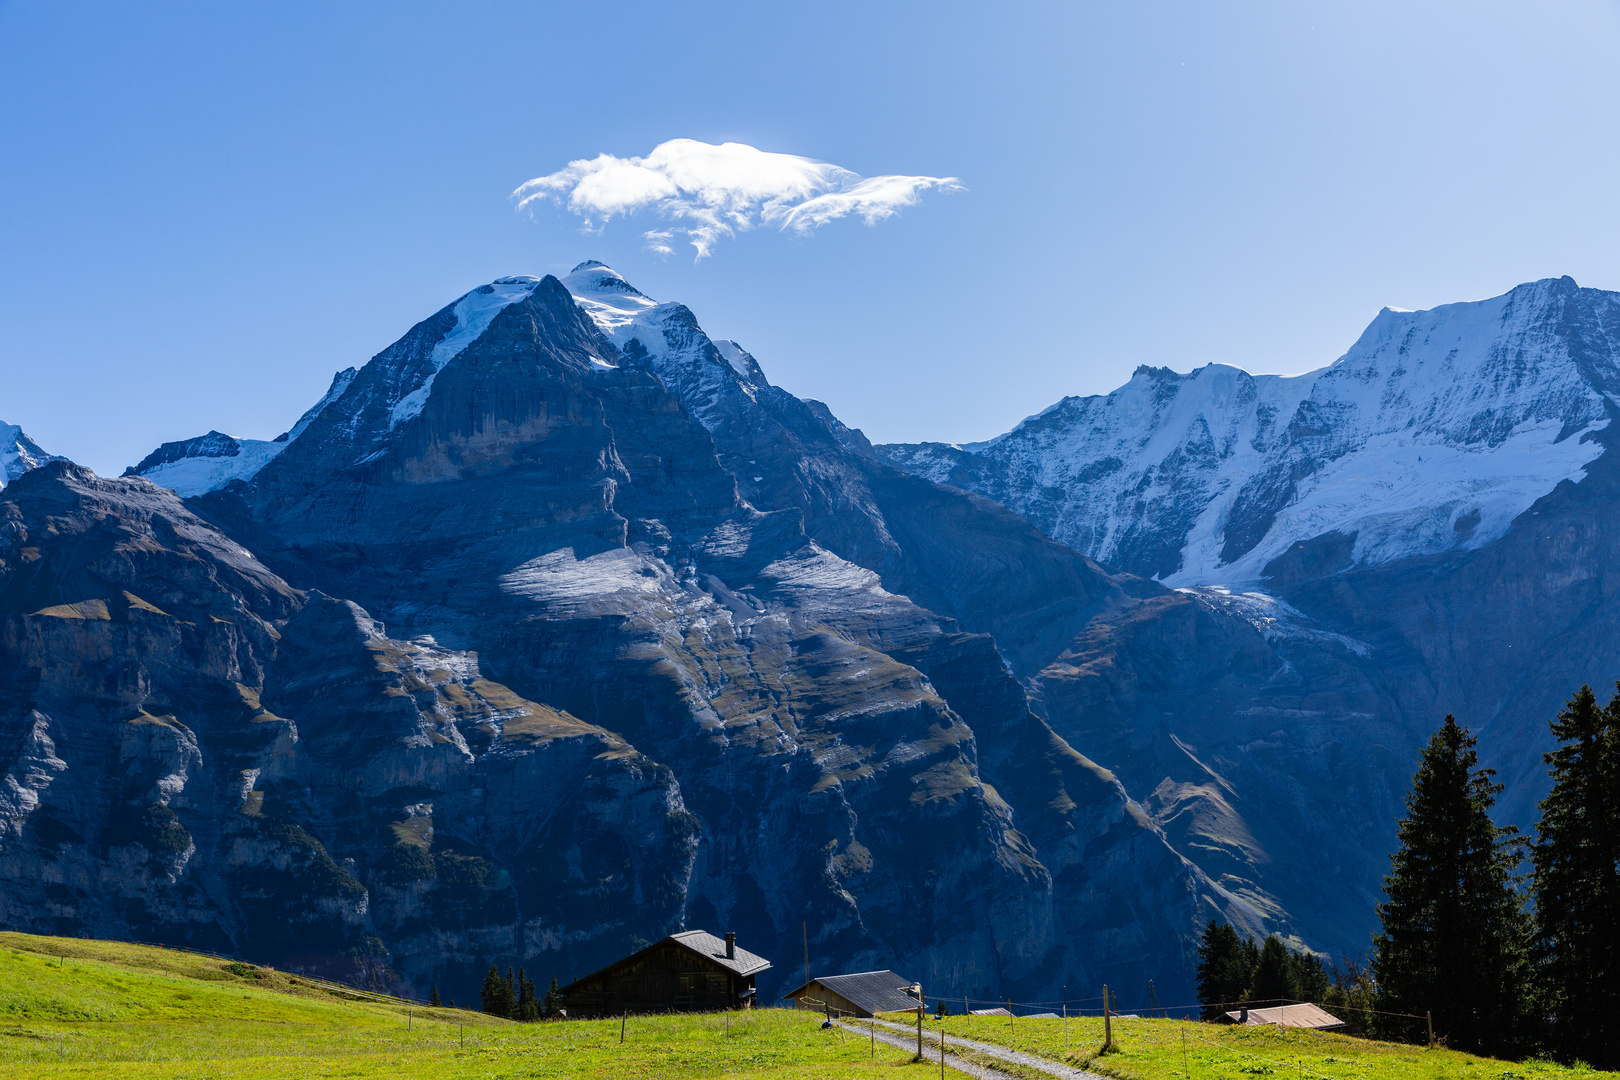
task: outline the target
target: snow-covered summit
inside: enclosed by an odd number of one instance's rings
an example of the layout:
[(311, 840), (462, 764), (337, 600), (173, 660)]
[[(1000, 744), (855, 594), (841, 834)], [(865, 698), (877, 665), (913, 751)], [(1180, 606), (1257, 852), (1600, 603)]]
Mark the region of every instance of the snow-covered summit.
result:
[(701, 423), (713, 430), (723, 414), (719, 402), (735, 391), (751, 398), (769, 384), (757, 361), (733, 341), (709, 339), (687, 307), (678, 303), (660, 303), (637, 289), (618, 272), (600, 262), (591, 259), (578, 265), (561, 281), (576, 302), (627, 359), (647, 364), (670, 388), (679, 394)]
[(19, 426), (0, 422), (0, 489), (26, 472), (54, 460), (66, 460), (57, 455), (49, 454), (30, 439)]
[(1620, 294), (1580, 288), (1569, 277), (1528, 283), (1498, 297), (1421, 311), (1382, 310), (1346, 354), (1328, 367), (1297, 376), (1257, 375), (1215, 364), (1182, 375), (1164, 368), (1140, 368), (1126, 385), (1108, 395), (1066, 399), (994, 440), (964, 447), (929, 444), (878, 448), (896, 466), (989, 495), (1022, 512), (1055, 537), (1107, 562), (1181, 586), (1255, 582), (1277, 571), (1272, 562), (1296, 544), (1319, 540), (1331, 568), (1384, 563), (1411, 556), (1482, 545), (1501, 535), (1514, 518), (1563, 480), (1578, 480), (1604, 446), (1594, 436), (1608, 425), (1620, 391)]
[[(397, 370), (384, 373), (363, 406), (355, 402), (354, 423), (359, 423), (359, 412), (380, 400), (384, 411), (383, 430), (389, 431), (422, 412), (438, 373), (486, 331), (498, 312), (532, 294), (543, 278), (514, 274), (471, 290), (429, 322), (443, 327), (430, 341), (411, 343), (425, 347), (425, 356), (407, 347), (408, 362), (394, 364)], [(308, 428), (324, 411), (345, 396), (360, 373), (357, 368), (337, 372), (327, 393), (286, 433), (274, 440), (237, 439), (217, 432), (191, 439), (164, 444), (125, 474), (144, 476), (187, 497), (217, 490), (237, 480), (250, 480)]]

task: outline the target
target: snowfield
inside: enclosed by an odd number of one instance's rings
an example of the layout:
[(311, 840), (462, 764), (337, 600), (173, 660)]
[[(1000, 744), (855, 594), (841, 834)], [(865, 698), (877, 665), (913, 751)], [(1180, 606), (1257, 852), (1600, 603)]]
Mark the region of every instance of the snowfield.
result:
[(893, 464), (935, 480), (975, 489), (1023, 513), (1052, 536), (1110, 564), (1147, 574), (1175, 587), (1261, 582), (1271, 562), (1300, 542), (1339, 533), (1346, 565), (1375, 565), (1446, 550), (1476, 548), (1501, 536), (1515, 518), (1565, 480), (1578, 482), (1605, 445), (1598, 439), (1620, 397), (1620, 340), (1611, 341), (1601, 328), (1620, 320), (1620, 294), (1580, 288), (1567, 278), (1533, 282), (1494, 298), (1415, 312), (1384, 308), (1345, 355), (1327, 367), (1298, 376), (1255, 375), (1221, 364), (1184, 374), (1145, 366), (1113, 394), (1064, 400), (986, 443), (894, 445), (877, 448)]

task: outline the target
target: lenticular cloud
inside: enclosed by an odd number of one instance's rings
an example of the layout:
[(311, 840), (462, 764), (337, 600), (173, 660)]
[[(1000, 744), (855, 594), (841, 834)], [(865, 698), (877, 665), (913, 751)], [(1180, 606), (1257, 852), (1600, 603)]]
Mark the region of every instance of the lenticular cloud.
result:
[(586, 229), (599, 230), (614, 216), (653, 210), (673, 225), (644, 232), (649, 248), (667, 255), (678, 233), (684, 235), (703, 259), (719, 239), (765, 224), (804, 235), (837, 218), (856, 214), (870, 226), (918, 202), (924, 190), (956, 191), (962, 188), (955, 178), (891, 175), (866, 178), (834, 165), (794, 155), (766, 152), (742, 143), (709, 144), (687, 138), (663, 142), (645, 157), (620, 158), (609, 154), (573, 161), (563, 170), (527, 181), (513, 193), (521, 208), (531, 208), (537, 200), (553, 200), (584, 219)]

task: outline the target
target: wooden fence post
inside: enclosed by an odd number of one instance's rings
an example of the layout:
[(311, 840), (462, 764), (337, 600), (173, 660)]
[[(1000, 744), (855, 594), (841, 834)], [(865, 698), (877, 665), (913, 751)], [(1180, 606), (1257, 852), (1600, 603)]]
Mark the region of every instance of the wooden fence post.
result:
[(1112, 1043), (1111, 1034), (1111, 1012), (1108, 987), (1104, 984), (1103, 991), (1103, 996), (1105, 1027), (1105, 1044), (1103, 1048), (1105, 1052), (1111, 1048)]

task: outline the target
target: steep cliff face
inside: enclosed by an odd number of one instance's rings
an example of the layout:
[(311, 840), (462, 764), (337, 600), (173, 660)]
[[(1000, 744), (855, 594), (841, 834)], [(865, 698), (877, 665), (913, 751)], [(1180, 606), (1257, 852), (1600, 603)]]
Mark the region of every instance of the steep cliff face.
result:
[[(103, 480), (72, 464), (53, 462), (9, 486), (0, 507), (0, 843), (0, 920), (15, 928), (180, 942), (396, 987), (440, 976), (467, 984), (515, 932), (566, 938), (639, 932), (642, 917), (669, 922), (680, 911), (680, 885), (647, 876), (692, 864), (691, 828), (672, 774), (613, 735), (484, 679), (472, 654), (394, 639), (354, 604), (293, 589), (237, 544), (185, 509), (173, 493), (142, 480)], [(587, 878), (514, 879), (489, 858), (490, 850), (523, 852), (536, 869), (588, 853), (595, 871)]]
[(1546, 723), (1573, 688), (1618, 676), (1610, 569), (1620, 562), (1608, 525), (1617, 482), (1610, 446), (1620, 374), (1620, 297), (1561, 278), (1525, 284), (1500, 297), (1421, 312), (1383, 311), (1344, 357), (1324, 369), (1293, 377), (1254, 375), (1214, 364), (1185, 375), (1145, 368), (1113, 395), (1063, 401), (988, 444), (880, 446), (874, 452), (890, 464), (1003, 501), (1060, 539), (1102, 559), (1182, 588), (1136, 609), (1104, 613), (1025, 685), (1036, 708), (1064, 738), (1115, 772), (1180, 852), (1274, 917), (1285, 915), (1318, 947), (1360, 954), (1417, 746), (1449, 711), (1480, 732), (1484, 760), (1504, 777), (1503, 817), (1528, 828), (1545, 788)]
[[(1111, 574), (990, 502), (892, 471), (823, 408), (779, 391), (740, 347), (710, 340), (683, 307), (652, 303), (605, 267), (585, 264), (567, 279), (504, 278), (449, 305), (333, 388), (267, 456), (222, 435), (168, 446), (133, 471), (192, 485), (186, 507), (143, 480), (56, 479), (108, 499), (166, 499), (162, 513), (224, 544), (283, 606), (259, 614), (249, 673), (164, 668), (164, 693), (136, 688), (118, 702), (191, 731), (203, 771), (220, 766), (212, 719), (167, 703), (183, 687), (229, 683), (231, 706), (280, 740), (224, 769), (212, 833), (175, 808), (198, 848), (174, 879), (213, 898), (186, 926), (195, 941), (211, 926), (239, 948), (309, 966), (342, 959), (467, 994), (489, 958), (569, 976), (679, 926), (730, 927), (764, 955), (794, 956), (806, 922), (817, 965), (898, 967), (949, 993), (1037, 995), (1101, 980), (1185, 984), (1196, 924), (1217, 909), (1259, 927), (1263, 908), (1210, 879), (1173, 847), (1112, 773), (1077, 751), (1035, 710), (1019, 681), (1048, 665), (1092, 622), (1171, 595), (1149, 581)], [(45, 777), (55, 767), (27, 718), (70, 709), (72, 678), (59, 699), (29, 692), (16, 700), (19, 775)], [(19, 669), (70, 664), (66, 643), (16, 653)], [(319, 934), (274, 914), (289, 905), (327, 920)], [(138, 667), (139, 642), (120, 641), (107, 663)], [(16, 512), (29, 538), (48, 528), (20, 498)], [(249, 869), (209, 875), (219, 849)], [(174, 920), (140, 924), (144, 935), (176, 937)], [(86, 805), (80, 835), (106, 808)], [(18, 855), (19, 878), (44, 862)], [(38, 918), (26, 903), (6, 918)]]

